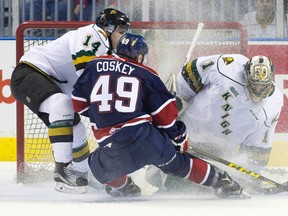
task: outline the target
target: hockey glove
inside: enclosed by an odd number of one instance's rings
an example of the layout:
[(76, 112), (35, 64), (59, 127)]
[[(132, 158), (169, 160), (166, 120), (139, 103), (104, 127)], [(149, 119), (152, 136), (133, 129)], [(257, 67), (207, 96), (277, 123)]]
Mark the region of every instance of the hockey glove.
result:
[(184, 133), (180, 135), (175, 138), (174, 137), (173, 143), (175, 150), (180, 153), (186, 153), (188, 149), (188, 135), (186, 131)]

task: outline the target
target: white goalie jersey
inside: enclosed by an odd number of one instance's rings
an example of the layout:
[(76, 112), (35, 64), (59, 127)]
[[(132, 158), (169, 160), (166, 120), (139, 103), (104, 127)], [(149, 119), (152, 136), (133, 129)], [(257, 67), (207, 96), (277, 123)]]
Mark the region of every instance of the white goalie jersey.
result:
[(181, 117), (186, 124), (190, 139), (194, 143), (207, 143), (227, 149), (236, 147), (239, 145), (252, 146), (264, 148), (269, 148), (272, 146), (273, 136), (276, 125), (283, 103), (283, 97), (278, 88), (276, 87), (272, 94), (268, 97), (256, 103), (251, 99), (245, 82), (244, 73), (244, 65), (249, 59), (242, 55), (238, 54), (230, 54), (226, 55), (217, 55), (201, 57), (193, 61), (188, 63), (183, 71), (178, 74), (176, 82), (176, 88), (177, 94), (187, 102), (187, 109)]
[(64, 93), (70, 96), (72, 92), (74, 84), (85, 68), (86, 63), (97, 56), (106, 55), (110, 47), (108, 38), (105, 32), (95, 24), (91, 24), (68, 32), (50, 43), (46, 44), (43, 46), (36, 46), (31, 49), (21, 57), (20, 62), (24, 62), (26, 64), (31, 65), (44, 73), (50, 77), (51, 77)]

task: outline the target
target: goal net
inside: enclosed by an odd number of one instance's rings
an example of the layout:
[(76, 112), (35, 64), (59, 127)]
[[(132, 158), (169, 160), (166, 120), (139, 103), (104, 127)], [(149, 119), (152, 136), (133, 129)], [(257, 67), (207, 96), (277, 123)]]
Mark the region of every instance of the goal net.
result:
[[(177, 74), (181, 70), (187, 53), (196, 30), (198, 22), (187, 22), (183, 23), (175, 22), (131, 22), (131, 28), (133, 33), (138, 33), (144, 35), (149, 45), (149, 54), (148, 65), (157, 71), (165, 83), (171, 73)], [(17, 176), (18, 182), (33, 182), (45, 179), (52, 180), (52, 175), (54, 168), (54, 164), (51, 145), (47, 133), (47, 129), (40, 119), (22, 104), (17, 101)], [(247, 34), (243, 27), (238, 23), (231, 23), (227, 22), (223, 23), (204, 23), (204, 27), (192, 55), (192, 58), (202, 55), (229, 53), (240, 53), (246, 55), (247, 49)], [(24, 53), (34, 46), (43, 46), (68, 31), (86, 25), (91, 24), (91, 22), (75, 22), (71, 21), (61, 22), (42, 22), (32, 21), (21, 24), (17, 29), (16, 36), (17, 62)], [(92, 150), (97, 148), (97, 144), (90, 129), (89, 123), (86, 118), (83, 120), (87, 126), (89, 143)]]

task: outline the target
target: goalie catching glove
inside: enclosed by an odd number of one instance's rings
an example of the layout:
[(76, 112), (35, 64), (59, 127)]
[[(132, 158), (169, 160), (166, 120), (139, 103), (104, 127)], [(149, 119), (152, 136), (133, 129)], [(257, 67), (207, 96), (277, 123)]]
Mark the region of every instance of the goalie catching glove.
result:
[(188, 149), (188, 135), (186, 130), (184, 133), (180, 135), (173, 139), (173, 144), (175, 148), (176, 151), (182, 153), (186, 153)]

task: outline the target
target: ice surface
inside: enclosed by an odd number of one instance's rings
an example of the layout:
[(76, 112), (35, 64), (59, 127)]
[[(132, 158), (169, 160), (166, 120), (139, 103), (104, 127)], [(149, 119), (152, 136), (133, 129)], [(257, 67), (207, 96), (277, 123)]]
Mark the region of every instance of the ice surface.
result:
[(9, 162), (0, 162), (0, 216), (66, 216), (106, 216), (110, 215), (141, 216), (155, 215), (168, 216), (187, 215), (210, 216), (222, 216), (226, 215), (241, 216), (247, 216), (251, 215), (258, 216), (275, 215), (280, 216), (288, 214), (288, 192), (275, 195), (258, 196), (243, 200), (222, 200), (217, 198), (212, 194), (187, 193), (183, 194), (175, 193), (168, 193), (154, 194), (151, 196), (146, 195), (140, 198), (132, 199), (119, 199), (110, 197), (102, 190), (89, 187), (87, 194), (66, 194), (55, 191), (53, 182), (49, 181), (41, 183), (24, 185), (16, 183), (16, 167), (15, 163)]

